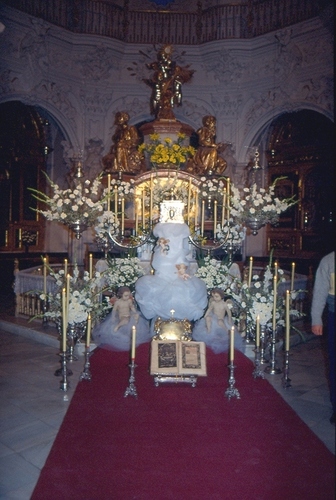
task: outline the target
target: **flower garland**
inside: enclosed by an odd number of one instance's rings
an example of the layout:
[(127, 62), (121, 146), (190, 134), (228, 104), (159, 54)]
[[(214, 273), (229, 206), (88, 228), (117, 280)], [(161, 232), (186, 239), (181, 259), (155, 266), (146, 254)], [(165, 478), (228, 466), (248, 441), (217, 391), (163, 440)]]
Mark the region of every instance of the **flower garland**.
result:
[(57, 221), (70, 226), (80, 221), (82, 224), (89, 225), (95, 222), (97, 218), (103, 211), (103, 204), (99, 196), (99, 192), (101, 185), (101, 175), (92, 181), (88, 180), (82, 182), (77, 182), (74, 188), (62, 189), (45, 174), (53, 193), (50, 197), (46, 194), (32, 188), (27, 188), (32, 192), (34, 197), (39, 201), (44, 203), (49, 207), (47, 210), (37, 209), (32, 209), (41, 214), (49, 221)]
[(186, 162), (188, 158), (192, 157), (195, 153), (195, 149), (191, 146), (183, 146), (183, 142), (187, 136), (180, 132), (175, 143), (171, 138), (167, 137), (161, 142), (159, 134), (155, 133), (149, 136), (151, 141), (150, 143), (144, 143), (140, 145), (138, 149), (140, 153), (147, 152), (151, 163), (155, 165), (163, 166), (165, 164), (171, 164), (178, 167), (181, 164)]
[(287, 177), (279, 177), (269, 186), (268, 190), (264, 188), (258, 188), (256, 183), (252, 184), (252, 186), (243, 188), (242, 192), (232, 184), (231, 189), (232, 197), (230, 197), (231, 207), (231, 215), (239, 222), (243, 224), (247, 222), (251, 219), (258, 219), (259, 222), (264, 225), (268, 223), (274, 224), (278, 221), (280, 214), (287, 210), (291, 206), (297, 203), (297, 200), (294, 200), (294, 195), (293, 197), (281, 200), (275, 196), (275, 189), (277, 182)]

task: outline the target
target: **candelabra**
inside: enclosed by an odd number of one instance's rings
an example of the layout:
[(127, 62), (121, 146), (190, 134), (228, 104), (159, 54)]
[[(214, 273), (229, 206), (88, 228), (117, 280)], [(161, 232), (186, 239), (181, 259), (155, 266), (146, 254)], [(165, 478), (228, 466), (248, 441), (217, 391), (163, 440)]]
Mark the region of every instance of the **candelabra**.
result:
[(265, 357), (266, 343), (266, 326), (264, 325), (260, 325), (260, 362), (261, 364), (265, 364), (269, 362), (269, 360)]
[(285, 388), (290, 388), (291, 386), (291, 380), (289, 377), (289, 352), (287, 349), (285, 352), (284, 367), (282, 381), (282, 387)]
[(85, 349), (85, 358), (84, 369), (80, 376), (80, 381), (86, 380), (91, 381), (90, 363), (90, 361), (89, 359), (91, 354), (90, 351), (90, 347), (86, 346)]
[(121, 231), (120, 235), (116, 236), (111, 234), (111, 231), (108, 231), (109, 237), (111, 239), (113, 246), (125, 250), (130, 251), (130, 250), (139, 248), (147, 243), (151, 243), (155, 241), (154, 237), (152, 235), (152, 225), (150, 222), (149, 226), (148, 231), (143, 233), (140, 235), (133, 236), (130, 238), (126, 238), (123, 233), (123, 231)]
[(220, 249), (224, 247), (229, 238), (230, 234), (230, 226), (228, 221), (226, 225), (228, 230), (224, 238), (220, 239), (221, 240), (216, 240), (216, 236), (214, 232), (214, 238), (211, 240), (204, 239), (203, 237), (198, 235), (195, 233), (189, 236), (189, 241), (199, 250), (207, 252), (208, 257), (215, 251)]
[(261, 362), (261, 358), (260, 347), (258, 346), (256, 346), (255, 351), (255, 356), (254, 365), (255, 367), (253, 373), (253, 377), (256, 378), (264, 378), (264, 373), (260, 368)]
[(68, 374), (67, 367), (67, 358), (66, 351), (60, 353), (61, 361), (61, 369), (62, 379), (60, 382), (60, 390), (67, 392), (69, 385), (67, 378)]
[(276, 329), (273, 328), (272, 332), (271, 347), (271, 357), (269, 366), (265, 367), (265, 372), (272, 375), (281, 373), (281, 369), (276, 365)]

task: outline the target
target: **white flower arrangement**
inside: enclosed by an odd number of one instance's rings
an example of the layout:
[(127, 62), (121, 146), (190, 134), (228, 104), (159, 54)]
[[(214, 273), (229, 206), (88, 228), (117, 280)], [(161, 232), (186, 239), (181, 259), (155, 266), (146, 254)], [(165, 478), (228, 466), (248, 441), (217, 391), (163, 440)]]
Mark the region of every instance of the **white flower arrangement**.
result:
[(97, 222), (98, 222), (94, 228), (96, 240), (99, 246), (106, 247), (112, 246), (111, 241), (109, 234), (114, 235), (118, 233), (120, 224), (114, 213), (110, 211), (104, 211), (102, 215), (97, 218)]
[[(120, 181), (122, 180), (112, 178), (111, 181), (111, 187), (110, 196), (113, 201), (114, 192), (115, 193), (116, 191), (118, 195), (118, 199), (122, 198), (129, 199), (133, 199), (134, 189), (134, 179), (130, 179), (129, 181)], [(106, 199), (108, 195), (108, 188), (104, 188), (104, 199)]]
[(199, 187), (199, 190), (201, 198), (208, 199), (209, 197), (212, 199), (218, 199), (223, 200), (224, 190), (227, 183), (222, 180), (226, 178), (214, 178), (208, 179), (204, 176), (200, 178), (201, 183)]
[(236, 290), (236, 285), (237, 279), (233, 277), (230, 273), (230, 268), (223, 262), (209, 256), (206, 256), (204, 259), (199, 261), (199, 267), (195, 274), (195, 276), (203, 280), (207, 288), (208, 293), (210, 294), (213, 288), (218, 288), (224, 291), (228, 295), (232, 295), (233, 291)]
[(41, 214), (49, 221), (57, 221), (69, 226), (75, 224), (79, 221), (83, 224), (89, 225), (95, 222), (97, 218), (103, 211), (103, 204), (100, 198), (99, 193), (101, 182), (101, 175), (92, 181), (86, 180), (82, 183), (78, 181), (74, 188), (62, 189), (45, 174), (53, 192), (52, 197), (33, 188), (29, 188), (35, 198), (49, 207), (47, 210), (33, 209)]
[[(79, 277), (79, 269), (75, 267), (73, 274), (70, 278), (70, 284), (68, 308), (68, 325), (81, 325), (87, 321), (87, 317), (90, 312), (93, 323), (98, 322), (110, 311), (111, 305), (107, 302), (101, 300), (103, 273), (96, 272), (91, 279), (88, 272), (84, 271), (83, 277)], [(63, 269), (57, 272), (50, 268), (50, 275), (55, 279), (56, 287), (56, 291), (46, 297), (40, 293), (40, 298), (44, 301), (47, 297), (48, 303), (47, 311), (43, 313), (43, 318), (59, 323), (62, 316), (62, 290), (65, 286), (66, 280)]]
[(188, 199), (188, 182), (182, 180), (178, 178), (177, 174), (167, 179), (156, 177), (153, 178), (153, 204), (159, 208), (161, 202), (169, 198), (173, 195), (175, 199), (179, 200), (186, 204)]
[(230, 245), (237, 249), (240, 247), (245, 239), (246, 233), (246, 228), (239, 224), (235, 224), (233, 218), (229, 217), (228, 225), (221, 226), (219, 223), (217, 226), (217, 230), (216, 235), (218, 240), (224, 240), (229, 232), (229, 235), (223, 247), (225, 248)]
[(262, 188), (258, 188), (256, 182), (249, 187), (246, 187), (241, 191), (233, 185), (231, 187), (231, 195), (230, 200), (231, 208), (230, 212), (237, 222), (244, 224), (251, 219), (257, 219), (263, 225), (269, 223), (273, 224), (278, 222), (279, 216), (291, 206), (298, 202), (293, 197), (281, 200), (275, 196), (275, 187), (278, 182), (287, 177), (279, 177), (270, 185), (268, 189)]
[(137, 257), (129, 257), (123, 258), (107, 259), (108, 269), (104, 272), (104, 276), (105, 282), (108, 288), (116, 294), (118, 288), (122, 286), (128, 286), (134, 292), (134, 286), (136, 282), (139, 278), (145, 274), (144, 268), (141, 265), (141, 260)]

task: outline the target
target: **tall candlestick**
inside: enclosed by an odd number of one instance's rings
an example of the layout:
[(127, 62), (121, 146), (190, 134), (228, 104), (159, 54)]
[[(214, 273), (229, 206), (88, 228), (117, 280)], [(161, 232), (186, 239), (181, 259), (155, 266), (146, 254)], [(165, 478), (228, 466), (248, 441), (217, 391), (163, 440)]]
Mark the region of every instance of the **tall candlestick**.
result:
[(135, 235), (139, 234), (138, 233), (139, 217), (139, 215), (138, 198), (135, 198)]
[(142, 224), (144, 230), (145, 227), (145, 190), (143, 190), (142, 193)]
[(133, 360), (135, 359), (135, 355), (136, 339), (136, 327), (134, 326), (132, 326), (132, 336), (131, 353), (131, 359)]
[(227, 178), (227, 206), (229, 209), (230, 205), (230, 195), (231, 193), (230, 178)]
[(62, 290), (62, 351), (66, 353), (67, 345), (67, 322), (66, 301), (66, 290), (64, 287)]
[(249, 268), (248, 281), (248, 285), (250, 288), (252, 279), (253, 265), (253, 258), (251, 255), (249, 262)]
[(117, 186), (115, 186), (114, 191), (114, 200), (115, 206), (114, 204), (115, 210), (115, 218), (117, 221), (118, 217), (118, 190)]
[(150, 185), (150, 205), (149, 218), (150, 224), (152, 223), (153, 209), (153, 174), (151, 174)]
[(196, 191), (195, 200), (195, 232), (198, 226), (198, 191)]
[(233, 362), (234, 358), (234, 326), (232, 326), (230, 332), (230, 361)]
[(190, 213), (191, 195), (191, 177), (189, 177), (188, 193), (187, 208), (187, 222), (189, 226), (190, 218)]
[(256, 347), (259, 347), (260, 345), (260, 319), (259, 315), (257, 315), (256, 322)]
[(89, 278), (92, 279), (93, 269), (93, 257), (91, 252), (89, 255)]
[(291, 291), (294, 290), (295, 271), (295, 262), (292, 262), (291, 273)]
[(201, 236), (205, 235), (204, 234), (204, 225), (205, 209), (205, 200), (202, 200), (201, 217)]
[(123, 197), (121, 200), (121, 234), (123, 237), (124, 233), (124, 228), (125, 210), (125, 200)]
[(276, 275), (274, 275), (273, 280), (273, 291), (274, 295), (273, 306), (273, 324), (272, 322), (273, 331), (277, 330), (276, 329), (276, 319), (277, 301), (277, 279)]
[(290, 291), (288, 290), (286, 290), (286, 331), (285, 350), (288, 351), (289, 351), (290, 341)]
[(111, 174), (108, 174), (107, 179), (108, 196), (107, 203), (107, 210), (110, 211), (110, 200), (111, 184)]
[(68, 276), (67, 275), (68, 263), (68, 261), (65, 257), (64, 262), (64, 277)]
[(46, 297), (47, 291), (47, 261), (46, 257), (43, 257), (43, 292)]
[(87, 330), (86, 343), (86, 347), (88, 348), (90, 347), (91, 335), (91, 315), (89, 312), (87, 320)]
[(222, 226), (224, 226), (225, 220), (225, 215), (226, 199), (226, 188), (224, 188), (223, 193), (222, 210)]
[(214, 200), (214, 214), (213, 218), (214, 228), (214, 239), (216, 238), (217, 226), (217, 200)]

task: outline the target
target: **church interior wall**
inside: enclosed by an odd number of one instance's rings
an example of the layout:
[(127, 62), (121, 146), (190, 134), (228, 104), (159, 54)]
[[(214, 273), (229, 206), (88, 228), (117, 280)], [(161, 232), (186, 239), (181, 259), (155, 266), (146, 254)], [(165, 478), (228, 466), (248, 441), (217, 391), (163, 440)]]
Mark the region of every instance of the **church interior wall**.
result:
[[(114, 117), (116, 111), (127, 111), (130, 115), (130, 123), (135, 124), (152, 119), (149, 108), (150, 90), (142, 80), (148, 76), (145, 64), (156, 59), (156, 48), (148, 45), (133, 45), (102, 37), (74, 34), (43, 21), (25, 15), (3, 5), (0, 11), (0, 18), (5, 27), (0, 36), (1, 51), (0, 56), (0, 102), (16, 100), (41, 107), (55, 119), (65, 137), (63, 142), (55, 135), (55, 141), (62, 142), (64, 162), (55, 153), (50, 155), (49, 171), (55, 181), (63, 176), (71, 156), (80, 154), (87, 155), (88, 146), (95, 141), (101, 157), (110, 149)], [(234, 182), (239, 185), (243, 182), (243, 171), (257, 146), (255, 140), (274, 118), (285, 112), (307, 108), (316, 110), (333, 120), (333, 83), (332, 35), (318, 17), (283, 30), (248, 40), (223, 40), (196, 46), (174, 46), (174, 60), (195, 70), (193, 79), (183, 87), (183, 105), (176, 109), (176, 118), (197, 129), (206, 113), (217, 117), (217, 141), (229, 143), (234, 166), (231, 170)], [(262, 232), (248, 244), (247, 253), (262, 254), (266, 246)], [(54, 232), (47, 232), (47, 248), (55, 244)], [(64, 239), (61, 235), (56, 245), (66, 246)]]

